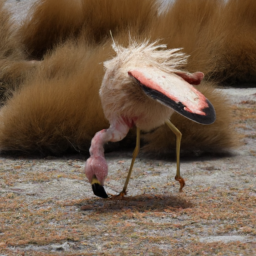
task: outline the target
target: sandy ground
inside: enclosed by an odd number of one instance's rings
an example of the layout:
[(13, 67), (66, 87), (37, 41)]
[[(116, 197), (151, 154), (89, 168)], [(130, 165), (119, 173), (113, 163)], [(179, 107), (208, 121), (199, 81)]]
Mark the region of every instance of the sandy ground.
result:
[[(179, 185), (174, 179), (176, 165), (172, 156), (170, 160), (148, 159), (140, 155), (136, 161), (126, 200), (116, 201), (96, 198), (85, 178), (83, 168), (86, 157), (76, 156), (61, 158), (30, 159), (21, 157), (0, 156), (0, 255), (143, 255), (256, 255), (256, 177), (255, 173), (256, 139), (256, 88), (252, 89), (223, 89), (222, 91), (229, 95), (237, 115), (241, 115), (239, 129), (245, 136), (242, 146), (226, 155), (194, 156), (182, 158), (181, 165), (182, 174), (186, 181), (186, 186), (183, 193), (179, 193)], [(130, 163), (132, 152), (123, 152), (106, 153), (110, 172), (105, 186), (108, 193), (115, 194), (121, 191)]]

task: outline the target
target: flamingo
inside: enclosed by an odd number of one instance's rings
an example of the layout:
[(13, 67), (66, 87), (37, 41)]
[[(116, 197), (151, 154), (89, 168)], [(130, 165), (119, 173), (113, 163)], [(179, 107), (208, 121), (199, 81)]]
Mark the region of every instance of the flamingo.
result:
[(214, 108), (207, 98), (192, 86), (200, 83), (204, 76), (202, 72), (189, 73), (179, 69), (187, 62), (188, 56), (181, 52), (181, 49), (166, 49), (166, 45), (158, 45), (157, 42), (151, 43), (145, 41), (141, 43), (131, 42), (127, 48), (118, 45), (113, 41), (112, 46), (116, 53), (116, 56), (110, 60), (104, 62), (105, 72), (99, 92), (104, 113), (110, 124), (109, 129), (104, 129), (96, 133), (91, 142), (90, 155), (85, 164), (85, 173), (92, 186), (92, 189), (95, 195), (104, 198), (109, 198), (104, 188), (104, 182), (108, 173), (108, 166), (104, 154), (104, 144), (108, 142), (116, 142), (122, 140), (133, 126), (136, 126), (136, 146), (134, 150), (130, 168), (123, 189), (118, 196), (122, 198), (127, 194), (127, 188), (135, 160), (139, 152), (140, 144), (140, 130), (148, 131), (157, 127), (165, 123), (173, 132), (176, 136), (176, 160), (177, 166), (175, 179), (180, 182), (180, 192), (186, 183), (180, 174), (180, 148), (182, 133), (170, 122), (170, 117), (175, 111), (188, 118), (201, 124), (212, 124), (216, 117)]

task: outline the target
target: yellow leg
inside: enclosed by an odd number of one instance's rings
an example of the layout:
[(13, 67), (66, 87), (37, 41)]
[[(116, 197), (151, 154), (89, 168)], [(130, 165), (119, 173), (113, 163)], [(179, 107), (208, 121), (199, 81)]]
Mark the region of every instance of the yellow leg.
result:
[(113, 199), (121, 199), (128, 193), (126, 192), (129, 181), (132, 171), (135, 160), (139, 152), (140, 146), (140, 130), (141, 129), (137, 128), (136, 141), (136, 146), (133, 153), (133, 156), (132, 160), (127, 177), (122, 191), (121, 191), (119, 195), (115, 196), (110, 197)]
[(141, 129), (137, 128), (136, 133), (136, 146), (134, 150), (133, 155), (132, 161), (130, 166), (128, 174), (126, 179), (125, 184), (121, 193), (126, 194), (126, 191), (129, 181), (132, 171), (135, 160), (139, 152), (140, 146), (140, 130)]
[(185, 182), (183, 178), (180, 175), (180, 148), (182, 135), (180, 131), (169, 121), (171, 120), (166, 120), (166, 123), (167, 125), (172, 131), (176, 136), (176, 153), (177, 169), (176, 173), (175, 180), (179, 181), (180, 185), (180, 192), (182, 192), (182, 188), (185, 186)]

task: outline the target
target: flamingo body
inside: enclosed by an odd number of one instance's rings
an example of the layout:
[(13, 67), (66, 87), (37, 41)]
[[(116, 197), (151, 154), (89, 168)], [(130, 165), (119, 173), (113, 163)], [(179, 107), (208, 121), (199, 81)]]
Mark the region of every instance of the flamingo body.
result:
[(135, 125), (139, 130), (150, 130), (163, 124), (170, 119), (171, 115), (176, 111), (189, 118), (200, 123), (209, 124), (215, 121), (215, 112), (210, 102), (198, 91), (186, 81), (196, 84), (200, 83), (204, 75), (200, 72), (189, 74), (178, 69), (181, 66), (186, 62), (186, 56), (178, 51), (180, 49), (165, 50), (163, 45), (158, 46), (154, 44), (149, 44), (145, 43), (140, 45), (134, 43), (130, 47), (126, 48), (113, 44), (113, 47), (117, 54), (113, 59), (104, 63), (106, 69), (100, 91), (100, 96), (104, 113), (110, 124), (109, 129), (98, 132), (92, 140), (90, 151), (91, 156), (87, 161), (85, 168), (85, 172), (88, 179), (92, 184), (94, 193), (101, 197), (106, 197), (105, 191), (102, 187), (108, 172), (107, 165), (104, 155), (103, 144), (109, 141), (113, 142), (122, 140), (127, 134), (130, 128)]

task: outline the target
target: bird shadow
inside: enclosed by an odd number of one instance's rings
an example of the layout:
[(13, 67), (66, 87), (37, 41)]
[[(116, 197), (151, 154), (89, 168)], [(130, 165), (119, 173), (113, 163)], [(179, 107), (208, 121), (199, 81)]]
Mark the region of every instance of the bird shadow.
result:
[(132, 196), (128, 196), (121, 199), (99, 199), (95, 198), (91, 199), (87, 199), (80, 202), (76, 205), (83, 211), (94, 211), (98, 213), (115, 212), (125, 211), (130, 210), (139, 212), (154, 211), (165, 211), (168, 207), (168, 210), (175, 211), (182, 209), (190, 208), (194, 205), (191, 202), (179, 196), (165, 195), (154, 195), (142, 194), (144, 195)]

